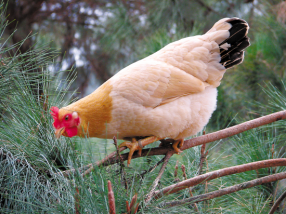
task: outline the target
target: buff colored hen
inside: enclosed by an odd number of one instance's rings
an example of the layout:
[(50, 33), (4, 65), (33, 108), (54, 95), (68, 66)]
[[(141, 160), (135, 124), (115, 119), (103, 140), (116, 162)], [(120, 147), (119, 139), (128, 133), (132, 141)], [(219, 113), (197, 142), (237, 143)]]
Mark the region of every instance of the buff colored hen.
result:
[(250, 45), (247, 35), (249, 26), (244, 20), (237, 18), (225, 18), (218, 21), (206, 34), (185, 38), (169, 44), (157, 52), (124, 68), (107, 81), (91, 94), (76, 102), (60, 109), (56, 107), (51, 107), (51, 113), (54, 119), (54, 124), (57, 138), (61, 135), (68, 137), (78, 136), (83, 137), (87, 132), (90, 137), (108, 138), (131, 139), (131, 142), (124, 142), (119, 146), (127, 146), (130, 150), (128, 160), (128, 165), (135, 150), (141, 151), (144, 146), (160, 139), (169, 138), (176, 140), (173, 146), (176, 152), (180, 152), (179, 148), (182, 144), (184, 138), (193, 135), (202, 130), (209, 120), (216, 107), (217, 97), (217, 89), (224, 74), (227, 69), (242, 62), (244, 57), (244, 49)]

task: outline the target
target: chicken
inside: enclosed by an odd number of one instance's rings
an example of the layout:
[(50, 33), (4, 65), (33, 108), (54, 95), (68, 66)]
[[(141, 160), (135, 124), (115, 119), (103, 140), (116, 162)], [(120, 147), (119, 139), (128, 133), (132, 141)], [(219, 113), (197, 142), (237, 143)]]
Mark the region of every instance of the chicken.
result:
[(169, 44), (155, 53), (124, 68), (107, 81), (91, 94), (63, 108), (52, 107), (51, 111), (54, 121), (55, 133), (57, 137), (64, 136), (69, 137), (78, 136), (82, 137), (86, 136), (111, 139), (115, 136), (119, 139), (131, 139), (131, 142), (127, 141), (122, 143), (119, 147), (126, 146), (130, 149), (128, 160), (128, 166), (135, 151), (141, 152), (143, 147), (160, 139), (170, 138), (175, 140), (173, 147), (178, 154), (185, 138), (202, 130), (209, 120), (216, 107), (217, 97), (217, 89), (224, 74), (227, 69), (242, 62), (244, 58), (244, 49), (250, 45), (247, 35), (249, 27), (246, 21), (238, 18), (225, 18), (218, 21), (206, 34), (185, 38)]

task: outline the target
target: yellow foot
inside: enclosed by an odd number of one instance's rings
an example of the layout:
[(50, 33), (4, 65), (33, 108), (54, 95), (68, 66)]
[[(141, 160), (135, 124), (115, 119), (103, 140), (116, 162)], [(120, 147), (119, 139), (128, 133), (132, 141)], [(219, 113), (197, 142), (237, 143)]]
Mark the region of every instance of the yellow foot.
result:
[(174, 142), (172, 146), (175, 151), (176, 154), (180, 154), (182, 151), (179, 149), (183, 146), (184, 140), (185, 139), (181, 139), (177, 140), (175, 143)]
[(156, 141), (160, 139), (152, 135), (152, 137), (148, 137), (144, 139), (141, 139), (138, 141), (134, 138), (133, 137), (131, 142), (126, 141), (120, 144), (118, 148), (123, 147), (125, 146), (129, 148), (130, 150), (128, 157), (127, 165), (128, 167), (131, 162), (131, 159), (133, 155), (134, 152), (138, 150), (139, 156), (141, 156), (142, 151), (143, 147)]

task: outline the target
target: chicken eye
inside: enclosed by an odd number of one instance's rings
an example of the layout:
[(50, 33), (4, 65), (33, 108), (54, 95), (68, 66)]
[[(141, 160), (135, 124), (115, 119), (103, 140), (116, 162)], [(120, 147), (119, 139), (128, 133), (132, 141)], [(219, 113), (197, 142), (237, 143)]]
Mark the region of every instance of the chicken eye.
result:
[(69, 118), (68, 114), (66, 117), (65, 115), (65, 117), (66, 122)]

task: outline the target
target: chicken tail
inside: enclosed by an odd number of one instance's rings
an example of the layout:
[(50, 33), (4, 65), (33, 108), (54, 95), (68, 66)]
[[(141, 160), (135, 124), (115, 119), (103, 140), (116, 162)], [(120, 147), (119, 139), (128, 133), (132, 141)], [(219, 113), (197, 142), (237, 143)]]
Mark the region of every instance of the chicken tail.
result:
[(248, 47), (250, 44), (248, 36), (247, 38), (248, 29), (249, 31), (249, 26), (247, 22), (241, 19), (237, 18), (227, 18), (219, 21), (223, 23), (216, 23), (213, 28), (216, 27), (221, 27), (215, 25), (222, 25), (226, 23), (230, 24), (232, 26), (228, 29), (229, 33), (229, 37), (219, 44), (221, 60), (220, 63), (227, 69), (232, 67), (235, 65), (242, 63), (244, 58), (244, 49)]

